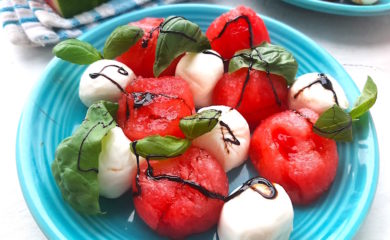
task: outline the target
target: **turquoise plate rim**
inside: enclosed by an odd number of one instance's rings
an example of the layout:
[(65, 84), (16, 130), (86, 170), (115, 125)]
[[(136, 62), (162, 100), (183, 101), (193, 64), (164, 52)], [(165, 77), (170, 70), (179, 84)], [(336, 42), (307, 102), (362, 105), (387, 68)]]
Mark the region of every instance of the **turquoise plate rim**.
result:
[(348, 16), (371, 16), (389, 14), (390, 12), (390, 3), (378, 3), (374, 5), (366, 5), (362, 6), (358, 5), (343, 4), (323, 1), (319, 0), (283, 0), (284, 2), (310, 10), (322, 12), (332, 14)]
[[(16, 162), (18, 177), (24, 198), (31, 213), (43, 233), (50, 239), (56, 239), (60, 237), (65, 238), (65, 236), (54, 227), (49, 224), (45, 219), (50, 217), (46, 215), (43, 216), (41, 211), (45, 207), (36, 204), (36, 200), (40, 198), (34, 191), (27, 186), (31, 185), (25, 181), (24, 173), (29, 170), (24, 162), (29, 159), (23, 159), (21, 155), (23, 147), (23, 140), (21, 137), (26, 129), (23, 129), (23, 125), (29, 118), (25, 115), (29, 108), (28, 100), (20, 117), (17, 133), (16, 144)], [(364, 192), (365, 203), (360, 214), (353, 221), (353, 225), (350, 230), (346, 235), (346, 239), (350, 239), (354, 236), (366, 217), (375, 195), (378, 180), (379, 164), (379, 151), (376, 130), (371, 115), (368, 114), (369, 129), (372, 134), (372, 140), (374, 144), (373, 149), (374, 158), (371, 187), (368, 192)], [(202, 10), (213, 9), (223, 11), (227, 11), (231, 9), (230, 7), (208, 4), (177, 4), (175, 5), (168, 5), (145, 9), (130, 13), (114, 18), (102, 24), (97, 29), (105, 28), (116, 22), (127, 18), (135, 14), (143, 14), (147, 13), (152, 14), (165, 9), (178, 11), (191, 8), (201, 8)], [(312, 45), (317, 46), (317, 50), (337, 68), (341, 67), (339, 63), (327, 52), (312, 40), (300, 32), (283, 23), (268, 17), (262, 16), (265, 20), (294, 33), (300, 38), (308, 42)], [(45, 80), (50, 70), (59, 63), (59, 59), (53, 58), (45, 69), (43, 74), (35, 86), (28, 99), (35, 99), (39, 94), (39, 89), (45, 84)], [(90, 37), (97, 30), (91, 30), (81, 36), (80, 40)], [(354, 91), (358, 91), (356, 84), (350, 79), (349, 83)]]

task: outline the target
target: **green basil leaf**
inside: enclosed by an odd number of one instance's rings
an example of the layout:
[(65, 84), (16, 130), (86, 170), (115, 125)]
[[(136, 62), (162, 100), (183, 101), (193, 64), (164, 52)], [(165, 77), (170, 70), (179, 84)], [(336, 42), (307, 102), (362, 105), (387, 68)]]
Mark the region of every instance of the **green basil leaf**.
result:
[(202, 32), (199, 26), (182, 17), (175, 16), (171, 16), (166, 18), (161, 27), (157, 42), (156, 50), (155, 61), (153, 68), (154, 75), (157, 77), (170, 65), (173, 60), (182, 54), (186, 52), (200, 52), (206, 49), (211, 49), (210, 44), (206, 36)]
[(116, 28), (111, 34), (106, 41), (103, 50), (103, 55), (105, 59), (113, 59), (120, 55), (126, 51), (138, 41), (143, 36), (144, 32), (140, 27), (128, 25), (124, 25)]
[(248, 49), (242, 50), (237, 52), (234, 57), (230, 60), (229, 65), (229, 72), (231, 73), (236, 71), (242, 68), (249, 68), (250, 65), (254, 69), (267, 72), (268, 71), (273, 74), (281, 76), (286, 80), (288, 85), (290, 85), (294, 82), (295, 78), (298, 68), (298, 64), (296, 60), (292, 54), (282, 47), (265, 42), (253, 49)]
[(206, 133), (211, 131), (216, 125), (219, 121), (219, 117), (221, 116), (221, 111), (220, 111), (213, 109), (208, 109), (210, 110), (203, 111), (199, 113), (186, 117), (180, 120), (180, 125), (179, 123), (180, 128), (187, 138), (191, 140), (196, 138)]
[(364, 87), (361, 95), (357, 100), (354, 105), (354, 106), (350, 112), (352, 119), (356, 119), (358, 118), (365, 113), (375, 104), (377, 97), (377, 87), (376, 85), (370, 76), (368, 76), (367, 80)]
[(314, 125), (313, 129), (315, 133), (321, 136), (339, 141), (352, 141), (352, 120), (349, 114), (347, 113), (337, 105), (335, 105), (329, 109), (320, 115), (320, 116)]
[(57, 44), (53, 49), (53, 54), (59, 58), (72, 63), (83, 65), (90, 64), (101, 59), (102, 59), (101, 53), (90, 44), (86, 42), (81, 41), (77, 39), (68, 39)]
[(133, 147), (131, 147), (132, 152), (141, 156), (145, 158), (154, 159), (163, 159), (175, 157), (179, 156), (182, 154), (190, 147), (191, 143), (188, 139), (184, 139), (178, 138), (172, 136), (168, 136), (162, 137), (158, 135), (154, 135), (142, 139), (137, 141), (135, 145), (135, 152)]
[(61, 142), (57, 148), (55, 155), (55, 159), (51, 166), (53, 175), (62, 193), (63, 198), (76, 210), (85, 214), (96, 214), (101, 213), (99, 202), (99, 190), (97, 174), (98, 168), (98, 160), (101, 149), (101, 141), (108, 131), (116, 126), (113, 116), (116, 116), (116, 112), (119, 104), (101, 101), (90, 106), (87, 113), (86, 118), (78, 129), (72, 135)]

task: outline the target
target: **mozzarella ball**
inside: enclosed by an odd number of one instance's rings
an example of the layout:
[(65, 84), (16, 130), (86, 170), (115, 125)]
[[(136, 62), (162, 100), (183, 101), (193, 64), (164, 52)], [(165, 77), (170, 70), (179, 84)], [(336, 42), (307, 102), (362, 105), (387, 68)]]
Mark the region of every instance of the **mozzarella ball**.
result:
[(378, 0), (353, 0), (351, 1), (357, 4), (366, 5), (370, 5), (378, 2)]
[[(223, 75), (224, 71), (224, 67), (223, 62), (220, 58), (212, 54), (202, 53), (186, 53), (180, 60), (177, 66), (175, 75), (185, 80), (189, 85), (193, 94), (195, 106), (202, 107), (211, 105), (212, 101), (212, 93), (215, 86), (218, 81)], [(211, 52), (219, 56), (217, 52), (209, 50), (208, 52)]]
[(209, 107), (203, 108), (197, 112), (200, 112), (211, 109), (222, 111), (217, 125), (209, 132), (193, 140), (192, 144), (197, 147), (204, 149), (213, 155), (221, 164), (226, 172), (242, 164), (247, 159), (250, 140), (250, 134), (249, 125), (241, 114), (235, 109), (225, 106), (213, 106)]
[(93, 63), (86, 69), (81, 77), (79, 87), (79, 96), (84, 105), (88, 107), (97, 101), (101, 100), (105, 100), (115, 102), (120, 98), (122, 92), (121, 89), (124, 90), (129, 83), (136, 78), (136, 77), (132, 70), (122, 63), (117, 61), (103, 59), (105, 60), (100, 60)]
[(102, 141), (102, 149), (100, 155), (99, 154), (98, 180), (100, 195), (109, 198), (116, 198), (120, 196), (131, 187), (132, 180), (135, 176), (137, 169), (136, 156), (131, 152), (130, 147), (131, 141), (126, 137), (120, 127), (115, 127), (109, 131)]
[[(264, 239), (271, 240), (276, 240), (288, 239), (293, 228), (293, 207), (290, 199), (284, 189), (279, 184), (274, 184), (277, 191), (277, 196), (273, 199), (269, 199), (265, 198), (253, 189), (249, 188), (240, 194), (224, 204), (220, 217), (218, 225), (218, 235), (220, 240), (260, 240)], [(261, 191), (267, 191), (268, 186), (261, 184), (256, 184), (252, 186)]]
[[(292, 109), (309, 108), (320, 114), (327, 110), (336, 104), (336, 98), (341, 109), (347, 109), (349, 105), (348, 100), (343, 90), (336, 80), (329, 75), (314, 72), (305, 74), (298, 77), (289, 90), (288, 98), (289, 104), (289, 108)], [(333, 94), (332, 90), (329, 89), (333, 89), (334, 93)], [(335, 99), (334, 92), (336, 95)]]

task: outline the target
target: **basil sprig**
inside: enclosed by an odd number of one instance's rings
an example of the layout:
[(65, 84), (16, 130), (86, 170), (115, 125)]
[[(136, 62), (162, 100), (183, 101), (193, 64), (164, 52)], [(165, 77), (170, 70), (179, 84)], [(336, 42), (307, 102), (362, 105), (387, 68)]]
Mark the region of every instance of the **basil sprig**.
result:
[(348, 113), (347, 113), (337, 105), (335, 105), (329, 109), (320, 115), (320, 116), (314, 125), (313, 129), (315, 133), (321, 136), (339, 141), (352, 141), (352, 119)]
[(358, 118), (366, 112), (375, 104), (377, 97), (377, 87), (376, 85), (370, 76), (368, 76), (367, 80), (363, 89), (362, 94), (357, 100), (354, 105), (354, 106), (350, 112), (352, 119), (356, 119)]
[(210, 109), (201, 112), (181, 119), (179, 124), (180, 128), (187, 138), (191, 140), (196, 138), (206, 133), (211, 131), (217, 124), (219, 122), (219, 118), (221, 115), (221, 111), (219, 111), (214, 109)]
[(191, 145), (191, 141), (187, 139), (183, 139), (171, 136), (165, 136), (163, 137), (159, 135), (152, 135), (154, 136), (149, 136), (135, 142), (135, 149), (131, 146), (131, 151), (136, 154), (145, 158), (154, 159), (163, 159), (175, 157), (179, 156), (185, 152)]
[(154, 75), (157, 77), (170, 65), (173, 60), (182, 54), (186, 52), (200, 52), (206, 49), (211, 49), (210, 44), (206, 36), (202, 32), (198, 25), (182, 17), (176, 16), (170, 16), (163, 22), (160, 29), (160, 33), (158, 37), (155, 56), (155, 62), (153, 68)]
[(319, 135), (332, 139), (339, 141), (352, 141), (353, 137), (352, 130), (352, 125), (353, 121), (357, 119), (364, 114), (373, 106), (376, 101), (377, 97), (377, 87), (371, 77), (368, 77), (361, 95), (357, 100), (354, 105), (353, 109), (348, 113), (346, 112), (337, 105), (335, 105), (320, 115), (320, 116), (316, 122), (313, 126), (313, 131)]
[(101, 101), (90, 106), (85, 119), (81, 125), (74, 134), (61, 142), (57, 148), (55, 155), (55, 159), (51, 166), (52, 172), (56, 182), (60, 189), (63, 197), (74, 209), (81, 213), (88, 214), (96, 214), (101, 213), (99, 202), (98, 167), (98, 161), (101, 150), (101, 141), (108, 131), (116, 126), (113, 116), (116, 116), (116, 112), (119, 104)]
[(294, 82), (295, 78), (298, 68), (298, 64), (296, 60), (293, 55), (281, 46), (274, 45), (267, 42), (263, 42), (263, 43), (253, 49), (247, 49), (236, 52), (234, 57), (230, 60), (229, 65), (229, 73), (234, 72), (242, 68), (249, 68), (250, 66), (254, 69), (262, 71), (268, 71), (273, 74), (281, 76), (286, 80), (288, 85), (290, 85)]
[(82, 65), (89, 64), (102, 59), (102, 56), (99, 51), (90, 44), (86, 42), (81, 41), (77, 39), (68, 39), (57, 44), (53, 49), (53, 54), (59, 58), (69, 62)]
[(102, 54), (93, 46), (90, 44), (77, 39), (68, 39), (63, 41), (56, 45), (53, 49), (53, 54), (59, 58), (72, 63), (83, 65), (90, 64), (96, 61), (103, 59), (113, 59), (129, 49), (132, 46), (143, 36), (143, 31), (140, 27), (126, 25), (125, 26), (121, 26), (115, 29), (106, 40)]
[(113, 59), (120, 55), (126, 51), (138, 41), (143, 35), (143, 30), (136, 26), (129, 25), (125, 25), (117, 28), (113, 31), (106, 41), (103, 50), (103, 55), (105, 59)]

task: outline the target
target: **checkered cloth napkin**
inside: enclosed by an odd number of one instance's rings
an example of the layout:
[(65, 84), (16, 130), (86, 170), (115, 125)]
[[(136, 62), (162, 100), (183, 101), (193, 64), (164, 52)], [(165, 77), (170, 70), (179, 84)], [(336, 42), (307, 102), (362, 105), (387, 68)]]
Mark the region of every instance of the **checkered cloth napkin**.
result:
[(82, 13), (71, 18), (64, 18), (57, 14), (50, 6), (46, 4), (44, 0), (0, 0), (0, 22), (6, 34), (11, 42), (17, 45), (44, 46), (57, 43), (62, 40), (77, 37), (89, 29), (110, 17), (118, 15), (137, 9), (148, 6), (166, 4), (179, 1), (177, 0), (112, 0), (95, 8), (95, 9)]

